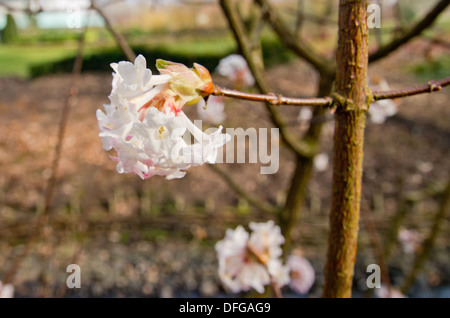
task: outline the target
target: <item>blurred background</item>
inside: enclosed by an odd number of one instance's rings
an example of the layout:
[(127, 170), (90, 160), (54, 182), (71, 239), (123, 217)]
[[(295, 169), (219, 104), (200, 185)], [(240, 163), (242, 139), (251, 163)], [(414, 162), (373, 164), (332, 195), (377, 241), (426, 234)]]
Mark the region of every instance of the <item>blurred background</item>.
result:
[[(215, 243), (224, 237), (226, 229), (256, 221), (276, 220), (276, 216), (253, 207), (246, 199), (237, 195), (220, 176), (206, 166), (190, 168), (184, 178), (168, 181), (157, 176), (144, 181), (135, 175), (120, 175), (115, 170), (115, 163), (102, 148), (95, 112), (108, 102), (112, 79), (110, 63), (126, 59), (98, 11), (90, 8), (90, 1), (0, 0), (0, 281), (9, 276), (17, 297), (211, 297), (228, 295), (218, 280)], [(412, 97), (394, 102), (398, 111), (381, 123), (367, 122), (364, 164), (362, 217), (358, 253), (355, 269), (354, 297), (366, 296), (366, 266), (376, 262), (376, 239), (382, 246), (389, 240), (393, 251), (387, 261), (393, 285), (399, 284), (410, 271), (414, 260), (430, 230), (440, 205), (439, 196), (450, 176), (450, 126), (449, 89), (438, 93)], [(232, 88), (234, 83), (214, 71), (220, 60), (239, 51), (219, 4), (215, 0), (129, 1), (95, 1), (116, 31), (124, 36), (136, 54), (143, 54), (152, 70), (157, 57), (190, 65), (194, 62), (207, 66), (215, 83)], [(447, 9), (430, 29), (388, 57), (371, 65), (369, 71), (372, 83), (384, 80), (394, 90), (450, 75), (450, 13)], [(333, 117), (327, 119), (321, 142), (322, 164), (316, 165), (301, 218), (294, 231), (294, 247), (310, 260), (316, 272), (316, 282), (308, 295), (298, 295), (286, 288), (285, 294), (296, 297), (320, 297), (326, 252), (331, 189)], [(286, 48), (266, 24), (261, 35), (266, 77), (274, 92), (297, 97), (310, 97), (316, 95), (318, 77), (315, 71)], [(313, 1), (271, 1), (289, 25), (321, 54), (333, 58), (337, 39), (337, 1), (319, 0)], [(280, 171), (272, 175), (259, 174), (260, 164), (220, 164), (220, 168), (245, 190), (274, 204), (282, 204), (294, 167), (294, 156), (280, 143)], [(431, 253), (408, 295), (418, 297), (450, 297), (450, 268), (449, 221), (447, 212)], [(435, 1), (401, 0), (376, 2), (382, 7), (381, 29), (370, 29), (370, 49), (388, 41), (412, 26), (431, 8)], [(264, 106), (254, 102), (226, 99), (224, 127), (273, 127)], [(82, 70), (68, 116), (57, 171), (53, 169), (60, 119), (72, 86), (71, 74), (81, 33), (85, 39)], [(302, 135), (309, 124), (307, 119), (299, 118), (299, 110), (286, 107), (281, 112), (292, 131)], [(75, 263), (81, 266), (81, 289), (66, 289), (66, 266)], [(244, 17), (251, 9), (251, 1), (239, 1), (239, 9)], [(387, 239), (394, 222), (404, 236)], [(199, 118), (196, 109), (185, 109), (191, 119)], [(53, 185), (53, 193), (48, 198), (48, 187)], [(304, 17), (298, 26), (298, 12)], [(43, 211), (48, 211), (48, 218), (41, 218)]]

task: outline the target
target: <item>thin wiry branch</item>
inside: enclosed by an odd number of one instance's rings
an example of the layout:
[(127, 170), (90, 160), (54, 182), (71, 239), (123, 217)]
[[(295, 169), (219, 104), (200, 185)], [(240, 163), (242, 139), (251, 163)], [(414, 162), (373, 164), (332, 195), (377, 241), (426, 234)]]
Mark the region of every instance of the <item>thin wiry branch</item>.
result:
[(21, 253), (13, 260), (12, 264), (3, 281), (6, 283), (12, 282), (21, 262), (28, 254), (33, 244), (38, 237), (41, 229), (48, 221), (56, 183), (58, 170), (64, 139), (65, 132), (68, 120), (70, 108), (76, 104), (76, 97), (78, 93), (78, 81), (82, 68), (85, 30), (80, 37), (78, 51), (74, 64), (69, 92), (62, 110), (61, 116), (58, 128), (57, 143), (54, 152), (51, 168), (51, 174), (46, 185), (43, 210), (39, 216), (35, 226), (33, 230), (30, 234), (24, 247)]
[(99, 15), (104, 19), (106, 27), (111, 33), (115, 39), (117, 43), (126, 56), (128, 60), (133, 62), (136, 59), (136, 55), (129, 45), (125, 38), (124, 38), (122, 34), (118, 33), (114, 28), (110, 20), (106, 14), (104, 13), (103, 9), (98, 6), (93, 2), (95, 1), (91, 1), (91, 8), (98, 12)]
[(373, 91), (373, 97), (375, 101), (385, 99), (391, 99), (400, 98), (426, 93), (430, 93), (441, 90), (442, 88), (450, 85), (450, 77), (449, 77), (436, 81), (430, 81), (426, 84), (419, 85), (419, 86), (401, 89), (396, 90), (384, 91)]
[(430, 12), (409, 31), (402, 36), (394, 40), (390, 43), (380, 48), (375, 52), (369, 55), (369, 62), (373, 62), (378, 60), (388, 55), (415, 37), (419, 35), (426, 29), (432, 25), (438, 17), (447, 7), (450, 3), (450, 0), (440, 0), (436, 5)]
[[(278, 95), (272, 93), (266, 94), (259, 94), (243, 92), (216, 86), (213, 92), (213, 95), (223, 96), (255, 101), (263, 101), (276, 106), (284, 105), (291, 106), (305, 106), (328, 107), (334, 104), (334, 97), (301, 98), (295, 98)], [(401, 98), (426, 93), (430, 93), (441, 90), (442, 88), (450, 85), (450, 77), (449, 77), (436, 81), (429, 81), (428, 83), (413, 87), (386, 91), (373, 91), (373, 100), (376, 101), (386, 99), (390, 99)]]
[(285, 45), (300, 57), (306, 61), (311, 65), (317, 70), (322, 72), (327, 71), (330, 73), (334, 73), (334, 70), (330, 62), (316, 53), (312, 48), (306, 45), (303, 41), (299, 41), (297, 35), (295, 37), (289, 29), (281, 19), (274, 8), (270, 5), (268, 1), (264, 0), (256, 0), (261, 7), (265, 9), (265, 17), (274, 30)]
[(265, 201), (250, 194), (246, 191), (236, 182), (232, 179), (230, 175), (225, 172), (221, 169), (214, 165), (208, 165), (208, 167), (221, 177), (228, 185), (232, 189), (243, 198), (249, 202), (249, 203), (262, 211), (269, 213), (274, 213), (277, 209), (277, 207), (272, 205)]
[(406, 294), (409, 290), (415, 281), (417, 275), (422, 268), (425, 262), (428, 258), (435, 244), (435, 242), (440, 231), (444, 220), (449, 211), (450, 201), (450, 181), (446, 184), (446, 188), (442, 194), (441, 201), (437, 212), (435, 215), (430, 232), (428, 236), (423, 243), (422, 248), (418, 255), (417, 255), (411, 270), (409, 274), (406, 277), (404, 281), (401, 289), (402, 293)]
[[(247, 61), (250, 69), (252, 72), (259, 90), (265, 94), (269, 94), (270, 89), (263, 75), (264, 66), (260, 55), (258, 51), (253, 50), (250, 44), (250, 40), (245, 32), (245, 28), (237, 10), (229, 0), (221, 0), (220, 3), (222, 7), (224, 14), (228, 21), (231, 29), (234, 35), (241, 52)], [(273, 106), (272, 104), (266, 102), (266, 108), (269, 112), (272, 123), (279, 128), (281, 137), (288, 147), (299, 155), (308, 155), (314, 151), (309, 146), (299, 141), (289, 133), (287, 126), (283, 119)]]
[(219, 96), (223, 96), (249, 100), (266, 102), (274, 106), (286, 105), (291, 106), (329, 106), (333, 103), (333, 99), (329, 97), (321, 98), (295, 98), (287, 97), (280, 95), (270, 94), (262, 94), (248, 93), (216, 86), (215, 87), (213, 94)]

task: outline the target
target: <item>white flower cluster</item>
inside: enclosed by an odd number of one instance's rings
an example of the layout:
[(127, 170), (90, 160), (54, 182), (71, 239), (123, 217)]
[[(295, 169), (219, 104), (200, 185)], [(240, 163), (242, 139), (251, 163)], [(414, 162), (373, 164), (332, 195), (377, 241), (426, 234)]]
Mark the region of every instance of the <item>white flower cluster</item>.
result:
[(255, 80), (252, 74), (244, 57), (238, 54), (232, 54), (220, 60), (219, 64), (216, 69), (219, 74), (231, 80), (238, 89), (254, 85)]
[(219, 277), (226, 288), (235, 293), (242, 291), (248, 291), (252, 288), (260, 293), (264, 293), (264, 286), (271, 284), (281, 287), (290, 283), (291, 288), (296, 291), (302, 293), (306, 293), (312, 285), (314, 281), (314, 271), (311, 266), (305, 265), (306, 260), (297, 256), (291, 256), (288, 261), (288, 265), (283, 265), (281, 260), (282, 252), (281, 246), (285, 241), (282, 235), (279, 227), (275, 225), (273, 221), (269, 221), (265, 223), (258, 223), (250, 222), (249, 227), (252, 231), (251, 235), (240, 225), (234, 230), (228, 229), (225, 238), (216, 244), (216, 249), (219, 265)]
[[(212, 92), (212, 82), (208, 71), (198, 64), (194, 64), (195, 69), (190, 69), (180, 64), (159, 60), (157, 65), (161, 75), (152, 75), (151, 70), (146, 68), (146, 59), (140, 54), (133, 63), (123, 62), (110, 64), (114, 71), (112, 85), (112, 90), (109, 96), (110, 104), (104, 105), (105, 111), (97, 110), (97, 117), (104, 150), (114, 149), (117, 153), (117, 157), (110, 157), (117, 162), (116, 170), (120, 173), (135, 173), (143, 179), (149, 178), (155, 175), (164, 176), (168, 179), (179, 178), (183, 177), (189, 167), (200, 165), (204, 163), (215, 163), (218, 149), (230, 140), (230, 136), (221, 133), (222, 127), (210, 134), (206, 134), (193, 124), (181, 109), (185, 105), (195, 104)], [(189, 133), (194, 137), (195, 142), (191, 143)]]

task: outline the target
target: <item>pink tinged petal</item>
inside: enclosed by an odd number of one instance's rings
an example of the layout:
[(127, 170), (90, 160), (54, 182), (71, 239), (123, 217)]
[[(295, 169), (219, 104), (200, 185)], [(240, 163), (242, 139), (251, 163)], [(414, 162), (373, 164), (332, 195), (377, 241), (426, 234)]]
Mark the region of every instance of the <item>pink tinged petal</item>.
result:
[(256, 263), (250, 263), (243, 268), (239, 276), (239, 278), (245, 286), (251, 287), (260, 293), (264, 293), (264, 286), (270, 284), (270, 278), (269, 274), (264, 266)]
[(145, 106), (150, 104), (155, 97), (156, 96), (162, 92), (166, 87), (163, 85), (159, 86), (156, 86), (151, 89), (143, 94), (137, 97), (130, 100), (131, 103), (135, 106), (138, 111), (138, 112)]
[(111, 156), (108, 157), (112, 159), (112, 161), (119, 162), (120, 161), (119, 158)]
[(279, 259), (274, 259), (276, 260), (270, 260), (267, 265), (267, 268), (272, 279), (279, 287), (281, 287), (289, 283), (290, 281), (289, 273), (289, 269), (287, 266), (283, 266), (283, 265)]
[(310, 289), (314, 283), (315, 279), (315, 273), (314, 269), (308, 260), (300, 256), (296, 255), (291, 255), (288, 259), (287, 263), (290, 270), (291, 280), (290, 284), (290, 288), (298, 293), (302, 294), (306, 294)]

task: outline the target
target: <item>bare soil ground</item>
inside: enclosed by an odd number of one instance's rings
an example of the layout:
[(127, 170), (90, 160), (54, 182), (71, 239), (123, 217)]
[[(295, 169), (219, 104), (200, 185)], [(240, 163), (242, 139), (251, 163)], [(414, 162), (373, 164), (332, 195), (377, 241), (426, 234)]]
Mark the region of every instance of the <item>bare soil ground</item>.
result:
[[(168, 297), (177, 296), (214, 296), (224, 292), (217, 277), (214, 244), (224, 236), (226, 228), (275, 218), (250, 207), (231, 190), (222, 179), (206, 166), (191, 168), (184, 179), (167, 181), (159, 176), (142, 182), (136, 175), (120, 175), (115, 170), (115, 164), (102, 148), (95, 113), (106, 102), (111, 86), (111, 74), (92, 73), (81, 76), (77, 105), (70, 112), (49, 223), (43, 229), (29, 256), (22, 263), (14, 281), (17, 296), (55, 296), (58, 290), (71, 297), (103, 296), (125, 297), (134, 296)], [(56, 143), (58, 123), (70, 83), (69, 75), (55, 75), (32, 80), (0, 79), (0, 278), (6, 274), (14, 257), (19, 254), (36, 221), (36, 213), (42, 209), (44, 188), (49, 177), (53, 151)], [(412, 97), (398, 102), (399, 112), (379, 126), (368, 122), (366, 132), (363, 199), (371, 209), (370, 215), (382, 238), (387, 231), (398, 208), (400, 192), (421, 191), (432, 185), (445, 183), (449, 177), (450, 125), (449, 88), (435, 94)], [(325, 260), (331, 186), (331, 167), (322, 172), (315, 171), (301, 219), (295, 232), (296, 244), (315, 267), (318, 279), (309, 296), (319, 296), (323, 279), (321, 274)], [(252, 194), (276, 203), (283, 201), (293, 167), (293, 156), (282, 145), (279, 172), (270, 176), (259, 174), (259, 164), (220, 164), (243, 187)], [(317, 77), (307, 66), (297, 61), (269, 69), (266, 74), (275, 91), (292, 96), (315, 96)], [(422, 82), (406, 71), (407, 66), (423, 59), (424, 43), (416, 40), (405, 49), (370, 67), (370, 74), (384, 77), (394, 89)], [(450, 284), (449, 221), (443, 222), (437, 243), (415, 290)], [(235, 100), (227, 100), (225, 127), (271, 127), (263, 105)], [(437, 208), (437, 200), (431, 198), (419, 202), (408, 211), (404, 227), (414, 229), (426, 237)], [(365, 283), (367, 264), (376, 263), (367, 232), (362, 223), (355, 279), (359, 283)], [(394, 283), (399, 283), (410, 268), (414, 256), (403, 251), (397, 246), (390, 260)], [(78, 263), (82, 269), (82, 288), (78, 290), (64, 290), (67, 264)], [(331, 121), (324, 129), (321, 151), (332, 155), (333, 125)], [(293, 129), (300, 134), (305, 129), (296, 124), (298, 109), (284, 107), (281, 111)], [(216, 77), (219, 84), (230, 85), (224, 79)], [(194, 109), (186, 111), (194, 119)], [(374, 201), (382, 203), (374, 208)], [(442, 54), (437, 47), (436, 56)]]

